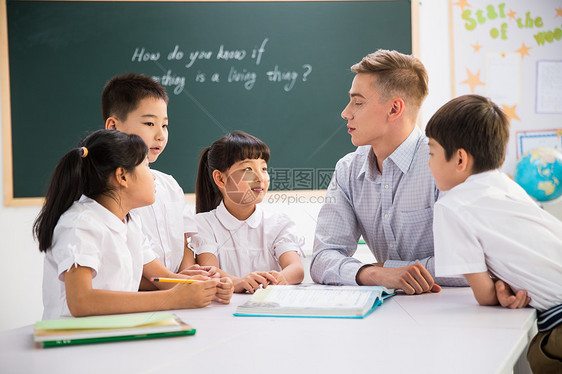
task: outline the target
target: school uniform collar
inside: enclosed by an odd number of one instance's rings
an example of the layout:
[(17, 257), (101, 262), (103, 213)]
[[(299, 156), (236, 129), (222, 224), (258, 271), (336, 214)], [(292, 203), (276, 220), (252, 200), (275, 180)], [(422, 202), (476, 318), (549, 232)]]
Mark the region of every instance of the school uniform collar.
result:
[(494, 170), (490, 170), (474, 174), (471, 174), (471, 175), (467, 177), (466, 181), (469, 181), (474, 182), (493, 177), (502, 173), (499, 169), (492, 169)]
[(163, 186), (162, 182), (158, 174), (154, 173), (154, 170), (151, 169), (151, 173), (154, 177), (155, 192), (158, 193), (160, 190), (160, 193), (163, 189), (162, 186)]
[(240, 221), (229, 212), (226, 208), (223, 201), (222, 201), (216, 209), (216, 216), (223, 226), (229, 230), (234, 230), (239, 229), (242, 225), (246, 224), (252, 228), (257, 228), (261, 224), (263, 217), (263, 211), (259, 205), (256, 205), (255, 211), (249, 218), (244, 221)]
[(122, 221), (110, 211), (96, 201), (84, 195), (82, 195), (78, 201), (86, 206), (96, 213), (101, 222), (102, 222), (112, 231), (118, 234), (126, 235), (127, 231), (127, 224)]

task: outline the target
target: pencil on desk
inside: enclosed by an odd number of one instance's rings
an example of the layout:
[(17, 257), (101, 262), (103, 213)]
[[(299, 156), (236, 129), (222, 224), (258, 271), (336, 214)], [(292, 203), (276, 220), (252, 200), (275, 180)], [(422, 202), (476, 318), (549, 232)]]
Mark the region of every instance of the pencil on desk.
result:
[(177, 283), (192, 283), (199, 282), (199, 280), (187, 279), (168, 278), (158, 277), (153, 277), (152, 276), (151, 281), (158, 282)]

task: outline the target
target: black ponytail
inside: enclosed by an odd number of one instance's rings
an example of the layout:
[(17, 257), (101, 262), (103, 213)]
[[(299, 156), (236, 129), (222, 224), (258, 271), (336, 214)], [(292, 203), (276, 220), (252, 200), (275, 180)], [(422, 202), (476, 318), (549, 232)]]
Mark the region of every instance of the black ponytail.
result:
[(196, 212), (198, 213), (211, 211), (219, 205), (222, 199), (222, 196), (214, 181), (212, 174), (215, 169), (225, 173), (234, 163), (247, 159), (263, 159), (269, 163), (270, 151), (267, 145), (259, 139), (251, 135), (241, 131), (236, 131), (226, 135), (214, 142), (211, 146), (204, 149), (200, 157), (199, 165), (195, 190), (196, 192)]
[(208, 157), (211, 147), (208, 147), (203, 150), (200, 157), (196, 182), (195, 192), (196, 194), (196, 213), (207, 212), (214, 209), (219, 205), (222, 198), (219, 190), (214, 182), (212, 174), (214, 172), (209, 168)]
[(114, 130), (98, 130), (81, 140), (80, 147), (70, 151), (59, 161), (52, 176), (45, 198), (44, 204), (33, 226), (33, 232), (39, 243), (39, 250), (45, 252), (51, 247), (54, 229), (60, 217), (82, 194), (94, 199), (103, 195), (109, 195), (113, 192), (108, 180), (118, 167), (122, 167), (127, 171), (131, 171), (145, 160), (148, 150), (146, 145), (142, 139), (136, 135), (130, 135)]

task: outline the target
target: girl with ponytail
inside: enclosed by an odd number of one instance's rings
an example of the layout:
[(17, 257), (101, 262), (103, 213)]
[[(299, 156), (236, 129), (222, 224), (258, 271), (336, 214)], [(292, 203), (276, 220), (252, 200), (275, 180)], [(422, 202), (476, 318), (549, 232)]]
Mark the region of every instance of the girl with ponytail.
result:
[(44, 320), (64, 317), (135, 312), (170, 309), (202, 307), (209, 304), (215, 295), (217, 281), (202, 277), (200, 282), (189, 284), (179, 284), (172, 288), (150, 292), (138, 292), (141, 276), (185, 276), (171, 273), (156, 259), (138, 223), (128, 215), (131, 209), (152, 204), (154, 200), (154, 178), (148, 166), (147, 147), (141, 137), (112, 130), (99, 130), (86, 137), (77, 148), (70, 151), (62, 158), (56, 167), (41, 211), (34, 224), (34, 233), (39, 243), (39, 250), (45, 253), (43, 288)]
[(265, 287), (270, 284), (297, 284), (303, 281), (304, 272), (299, 253), (300, 247), (294, 222), (285, 214), (269, 212), (261, 209), (258, 204), (263, 201), (269, 186), (269, 176), (267, 170), (270, 152), (266, 144), (257, 138), (244, 132), (237, 131), (227, 135), (216, 141), (202, 152), (199, 164), (196, 186), (196, 220), (198, 233), (192, 237), (190, 245), (196, 254), (198, 264), (219, 267), (221, 275), (232, 279), (234, 286), (234, 292), (253, 292), (261, 286)]

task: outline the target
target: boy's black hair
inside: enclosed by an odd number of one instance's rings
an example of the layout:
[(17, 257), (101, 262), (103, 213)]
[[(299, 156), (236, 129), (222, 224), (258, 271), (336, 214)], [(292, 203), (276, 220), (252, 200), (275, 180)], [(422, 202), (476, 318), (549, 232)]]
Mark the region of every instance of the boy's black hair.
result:
[(164, 88), (156, 81), (152, 78), (143, 74), (131, 73), (116, 76), (107, 82), (102, 92), (102, 113), (104, 124), (109, 117), (114, 116), (123, 121), (127, 119), (128, 114), (137, 108), (141, 100), (150, 97), (150, 98), (161, 99), (168, 103), (169, 98)]
[(450, 160), (454, 152), (462, 148), (473, 157), (474, 163), (472, 171), (478, 173), (499, 168), (504, 162), (507, 144), (509, 137), (509, 120), (505, 113), (492, 101), (479, 95), (464, 95), (451, 100), (440, 108), (429, 121), (426, 127), (426, 135), (439, 143), (444, 148), (446, 160)]

